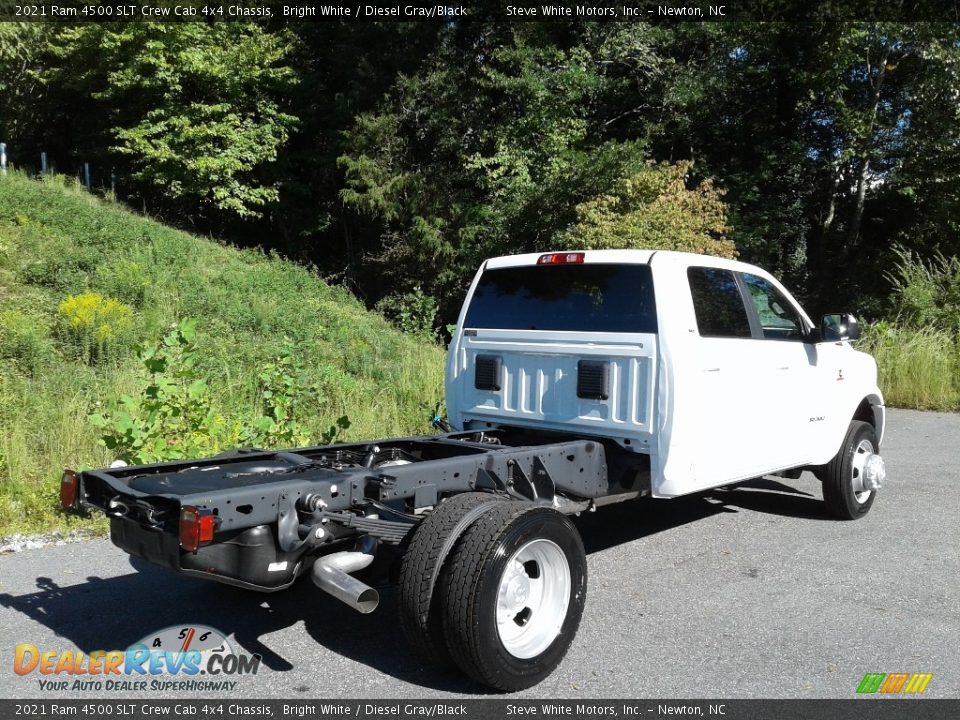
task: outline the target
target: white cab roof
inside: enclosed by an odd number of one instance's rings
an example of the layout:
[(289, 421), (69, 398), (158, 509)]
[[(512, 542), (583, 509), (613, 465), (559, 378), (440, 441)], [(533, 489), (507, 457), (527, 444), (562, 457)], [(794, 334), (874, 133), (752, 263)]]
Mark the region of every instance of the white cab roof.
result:
[(496, 257), (486, 261), (484, 268), (498, 268), (536, 265), (539, 258), (548, 254), (584, 253), (584, 264), (596, 263), (611, 264), (648, 264), (654, 256), (681, 265), (702, 265), (746, 272), (764, 272), (755, 266), (738, 261), (719, 257), (674, 251), (642, 249), (615, 249), (611, 250), (560, 250)]

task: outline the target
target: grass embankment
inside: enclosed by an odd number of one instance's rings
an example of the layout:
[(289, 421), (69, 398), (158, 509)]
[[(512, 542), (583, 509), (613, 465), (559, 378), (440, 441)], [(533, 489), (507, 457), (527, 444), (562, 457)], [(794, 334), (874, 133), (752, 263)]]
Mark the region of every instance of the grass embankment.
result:
[[(199, 373), (208, 381), (211, 405), (224, 429), (214, 445), (229, 442), (233, 429), (263, 413), (262, 365), (291, 347), (318, 390), (296, 408), (297, 420), (315, 440), (338, 416), (347, 415), (352, 423), (341, 439), (380, 437), (428, 431), (428, 413), (442, 396), (442, 348), (404, 336), (342, 288), (330, 286), (302, 266), (252, 251), (241, 251), (177, 231), (96, 198), (60, 178), (39, 182), (14, 173), (0, 179), (0, 535), (70, 528), (83, 523), (56, 511), (59, 478), (63, 467), (99, 467), (116, 457), (98, 442), (100, 434), (87, 417), (125, 394), (137, 397), (145, 386), (144, 369), (133, 348), (137, 342), (156, 342), (182, 317), (196, 318)], [(62, 309), (63, 300), (90, 290), (116, 302), (110, 326), (89, 329), (102, 334), (84, 345), (69, 321), (82, 322), (82, 300)]]

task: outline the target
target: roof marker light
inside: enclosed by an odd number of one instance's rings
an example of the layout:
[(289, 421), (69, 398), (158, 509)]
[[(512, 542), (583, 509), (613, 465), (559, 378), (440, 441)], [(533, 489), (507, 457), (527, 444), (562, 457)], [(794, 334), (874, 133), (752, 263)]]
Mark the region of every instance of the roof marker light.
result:
[(585, 253), (581, 252), (574, 252), (570, 253), (551, 253), (539, 256), (537, 263), (539, 265), (572, 264), (583, 264), (585, 257)]

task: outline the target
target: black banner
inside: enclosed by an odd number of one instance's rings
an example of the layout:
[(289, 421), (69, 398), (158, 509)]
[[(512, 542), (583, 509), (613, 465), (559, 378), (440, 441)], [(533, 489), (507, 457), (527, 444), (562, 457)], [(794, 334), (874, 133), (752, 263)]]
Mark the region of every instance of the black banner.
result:
[(241, 717), (260, 718), (311, 718), (323, 720), (388, 720), (466, 718), (473, 720), (504, 720), (508, 718), (570, 718), (578, 720), (601, 718), (666, 718), (711, 717), (720, 720), (896, 720), (903, 718), (914, 720), (953, 720), (960, 715), (960, 700), (889, 699), (811, 700), (559, 700), (515, 700), (498, 698), (475, 700), (299, 700), (294, 701), (201, 699), (179, 700), (0, 700), (0, 718), (7, 720), (19, 718), (115, 718), (127, 720), (155, 720), (159, 718), (194, 718), (198, 720), (216, 720)]
[(531, 2), (527, 0), (469, 0), (442, 2), (420, 0), (394, 3), (377, 0), (318, 3), (314, 0), (155, 0), (126, 2), (119, 0), (0, 0), (0, 21), (75, 22), (178, 22), (183, 21), (342, 22), (346, 21), (455, 22), (490, 20), (553, 22), (651, 22), (655, 23), (745, 21), (832, 22), (851, 21), (960, 21), (960, 0), (864, 0), (860, 2), (844, 0), (598, 0), (591, 2)]

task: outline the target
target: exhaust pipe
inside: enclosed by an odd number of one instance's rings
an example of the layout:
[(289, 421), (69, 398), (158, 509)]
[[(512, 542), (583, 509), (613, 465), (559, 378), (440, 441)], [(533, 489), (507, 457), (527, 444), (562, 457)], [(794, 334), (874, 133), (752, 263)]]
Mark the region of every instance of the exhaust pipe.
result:
[(335, 597), (361, 613), (366, 614), (373, 612), (379, 604), (379, 593), (373, 588), (348, 574), (365, 568), (373, 561), (377, 540), (368, 537), (358, 542), (356, 551), (343, 551), (324, 556), (315, 561), (312, 568), (312, 580), (317, 587)]

